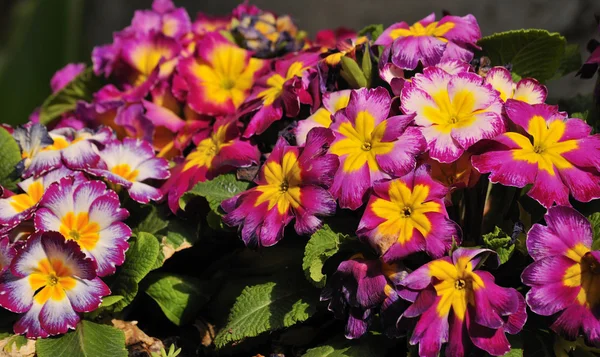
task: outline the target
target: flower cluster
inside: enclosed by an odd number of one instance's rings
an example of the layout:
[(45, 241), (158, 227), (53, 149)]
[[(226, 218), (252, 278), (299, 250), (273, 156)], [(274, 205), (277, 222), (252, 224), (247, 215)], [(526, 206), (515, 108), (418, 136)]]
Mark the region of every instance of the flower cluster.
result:
[[(574, 118), (546, 102), (547, 88), (534, 78), (521, 78), (501, 62), (488, 69), (473, 57), (482, 34), (474, 16), (445, 16), (438, 20), (432, 14), (412, 25), (399, 21), (376, 38), (373, 31), (325, 30), (311, 40), (290, 19), (243, 3), (228, 16), (215, 18), (200, 13), (193, 22), (187, 12), (167, 0), (155, 0), (151, 10), (136, 11), (130, 26), (114, 34), (113, 42), (93, 49), (93, 74), (109, 79), (88, 103), (82, 100), (47, 126), (39, 124), (42, 111), (33, 114), (29, 123), (11, 131), (21, 149), (20, 180), (15, 192), (4, 190), (0, 199), (0, 306), (21, 315), (14, 330), (29, 337), (45, 337), (66, 332), (77, 324), (83, 312), (93, 311), (110, 291), (102, 280), (123, 264), (131, 233), (125, 203), (165, 205), (171, 217), (181, 217), (184, 194), (198, 184), (235, 172), (248, 189), (224, 188), (217, 205), (209, 199), (212, 217), (225, 223), (224, 234), (236, 231), (247, 248), (256, 249), (303, 239), (333, 221), (358, 238), (351, 252), (340, 254), (321, 294), (335, 317), (346, 321), (346, 338), (357, 338), (378, 327), (390, 338), (405, 336), (421, 356), (462, 356), (485, 353), (498, 357), (511, 350), (507, 334), (519, 334), (527, 320), (527, 305), (536, 315), (552, 317), (551, 329), (570, 340), (583, 336), (588, 344), (600, 347), (599, 289), (600, 253), (592, 249), (592, 229), (588, 221), (571, 206), (600, 198), (600, 138), (583, 119)], [(520, 222), (506, 211), (519, 211), (521, 195), (538, 209), (546, 209), (545, 225), (536, 222), (528, 232), (525, 245), (533, 261), (516, 284), (531, 287), (526, 296), (489, 271), (500, 263), (484, 234), (486, 228)], [(57, 93), (86, 69), (81, 64), (70, 64), (52, 78), (52, 90)], [(497, 218), (491, 204), (497, 187), (510, 188)], [(336, 252), (321, 253), (320, 264)], [(501, 242), (514, 248), (515, 236)]]

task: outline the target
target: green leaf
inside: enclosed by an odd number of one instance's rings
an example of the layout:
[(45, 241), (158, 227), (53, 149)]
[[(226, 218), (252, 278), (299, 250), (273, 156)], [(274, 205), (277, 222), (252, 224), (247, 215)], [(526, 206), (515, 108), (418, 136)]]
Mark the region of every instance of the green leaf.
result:
[(382, 24), (370, 24), (372, 25), (368, 25), (362, 29), (358, 32), (358, 36), (368, 36), (373, 42), (377, 40), (379, 36), (383, 33), (384, 29), (384, 28)]
[(500, 260), (500, 264), (506, 263), (510, 258), (514, 252), (515, 246), (516, 245), (512, 242), (512, 238), (507, 234), (503, 232), (500, 228), (496, 226), (493, 232), (483, 235), (484, 247), (493, 250), (497, 253)]
[(8, 338), (3, 348), (4, 352), (10, 353), (13, 352), (13, 353), (17, 352), (28, 343), (28, 339), (22, 335), (13, 335), (9, 337)]
[(177, 326), (183, 325), (193, 320), (200, 308), (209, 300), (209, 296), (203, 293), (201, 289), (201, 282), (197, 279), (173, 274), (157, 273), (148, 277), (149, 282), (144, 292), (158, 303), (166, 317)]
[(372, 62), (370, 52), (370, 48), (368, 44), (367, 43), (364, 47), (364, 52), (361, 63), (361, 67), (364, 75), (366, 79), (367, 87), (371, 87), (373, 70)]
[(306, 352), (302, 357), (375, 357), (384, 356), (386, 352), (386, 345), (381, 336), (370, 336), (370, 335), (357, 340), (335, 339), (329, 344), (309, 349)]
[(579, 70), (582, 65), (582, 60), (580, 52), (579, 44), (569, 44), (566, 45), (564, 54), (562, 58), (558, 69), (556, 73), (551, 79), (558, 79), (568, 74)]
[(133, 232), (136, 234), (142, 232), (153, 234), (153, 235), (164, 229), (168, 227), (168, 222), (165, 218), (160, 215), (157, 206), (149, 206), (149, 213), (145, 217), (140, 223), (133, 227)]
[(104, 297), (100, 306), (101, 307), (106, 307), (111, 306), (120, 301), (123, 300), (124, 297), (120, 295), (109, 295), (111, 296)]
[(1, 186), (9, 190), (14, 190), (19, 179), (16, 173), (15, 167), (21, 160), (21, 155), (19, 146), (10, 133), (4, 129), (0, 127), (0, 186)]
[(555, 76), (561, 65), (566, 46), (566, 39), (557, 33), (551, 33), (545, 30), (537, 29), (528, 29), (526, 30), (515, 30), (494, 34), (490, 36), (483, 37), (478, 43), (482, 48), (482, 52), (491, 59), (493, 65), (501, 65), (512, 64), (512, 71), (522, 77), (531, 77), (535, 78), (541, 82), (545, 82)]
[(248, 189), (252, 183), (249, 182), (237, 180), (236, 175), (232, 173), (218, 176), (212, 180), (198, 183), (189, 191), (185, 193), (182, 196), (179, 203), (181, 208), (185, 210), (185, 207), (190, 200), (198, 196), (206, 198), (211, 209), (216, 212), (219, 212), (221, 202), (234, 196)]
[(302, 267), (308, 280), (317, 287), (324, 287), (326, 282), (326, 276), (322, 271), (325, 261), (338, 252), (343, 242), (349, 240), (350, 236), (334, 232), (328, 225), (324, 225), (323, 227), (313, 234), (306, 245), (304, 255)]
[(507, 335), (507, 337), (511, 346), (511, 348), (509, 352), (504, 355), (504, 357), (523, 357), (523, 344), (522, 339), (520, 335)]
[(131, 303), (137, 294), (139, 288), (138, 285), (143, 278), (151, 271), (158, 257), (160, 246), (158, 240), (152, 234), (141, 232), (131, 238), (129, 242), (130, 246), (126, 254), (126, 260), (119, 270), (114, 281), (110, 287), (113, 295), (120, 295), (124, 297), (107, 308), (115, 313), (121, 311)]
[(588, 115), (589, 115), (589, 111), (584, 111), (586, 112), (577, 112), (570, 114), (570, 117), (573, 118), (577, 118), (581, 119), (585, 121), (587, 121)]
[(367, 85), (367, 80), (362, 70), (359, 66), (356, 61), (349, 57), (343, 56), (341, 59), (341, 63), (342, 69), (340, 73), (341, 75), (351, 87), (356, 89), (368, 86)]
[(38, 340), (36, 346), (36, 350), (38, 357), (127, 357), (128, 353), (125, 344), (125, 337), (122, 331), (110, 326), (97, 324), (83, 319), (77, 326), (75, 331), (72, 331), (60, 337), (43, 339)]
[(95, 76), (91, 67), (88, 67), (63, 88), (57, 92), (48, 97), (41, 106), (39, 120), (41, 124), (47, 125), (63, 114), (75, 110), (78, 101), (83, 101), (90, 102), (93, 98), (93, 93), (101, 88), (102, 82), (99, 78)]
[(241, 340), (248, 337), (254, 337), (264, 332), (285, 328), (306, 320), (315, 313), (318, 300), (318, 291), (302, 280), (292, 279), (284, 276), (267, 283), (245, 287), (230, 312), (227, 325), (220, 330), (214, 341), (217, 348), (221, 348), (229, 343)]
[(589, 219), (593, 232), (593, 237), (592, 250), (599, 250), (600, 248), (600, 212), (598, 212), (588, 216), (588, 221)]
[(167, 259), (171, 258), (175, 253), (188, 248), (191, 248), (198, 239), (199, 235), (197, 223), (176, 219), (168, 221), (168, 225), (164, 233), (158, 233), (157, 237), (160, 241), (160, 249), (156, 264), (154, 265), (153, 270), (161, 267)]

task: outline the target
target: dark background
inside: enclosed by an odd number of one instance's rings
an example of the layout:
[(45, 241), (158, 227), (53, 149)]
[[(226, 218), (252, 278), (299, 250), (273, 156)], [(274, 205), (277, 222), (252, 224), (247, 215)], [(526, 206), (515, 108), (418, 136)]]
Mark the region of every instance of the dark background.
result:
[[(112, 33), (128, 25), (135, 9), (150, 8), (152, 0), (0, 0), (0, 123), (18, 123), (26, 121), (30, 112), (41, 103), (50, 92), (49, 81), (53, 73), (67, 63), (76, 61), (90, 63), (90, 52), (95, 45), (111, 42)], [(313, 35), (320, 29), (344, 26), (359, 29), (371, 23), (382, 23), (386, 26), (402, 20), (412, 23), (433, 12), (440, 14), (442, 10), (447, 10), (456, 15), (471, 13), (478, 19), (483, 35), (505, 30), (525, 28), (540, 28), (559, 32), (567, 37), (568, 41), (582, 45), (582, 55), (585, 55), (585, 45), (590, 38), (598, 36), (594, 13), (600, 13), (600, 0), (369, 0), (256, 0), (251, 2), (266, 10), (290, 14), (300, 28)], [(197, 11), (218, 15), (226, 14), (240, 2), (236, 0), (175, 0), (176, 5), (187, 8), (193, 21)], [(570, 76), (549, 84), (550, 97), (570, 97), (578, 93), (589, 93), (594, 83)]]

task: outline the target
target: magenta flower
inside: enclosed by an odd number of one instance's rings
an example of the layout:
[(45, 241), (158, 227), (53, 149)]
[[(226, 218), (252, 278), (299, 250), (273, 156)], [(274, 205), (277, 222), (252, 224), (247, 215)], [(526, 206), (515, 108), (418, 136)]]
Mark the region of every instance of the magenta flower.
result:
[(413, 77), (411, 82), (407, 82), (402, 90), (401, 99), (401, 108), (405, 114), (415, 114), (414, 120), (427, 142), (430, 157), (442, 163), (449, 163), (456, 160), (470, 147), (482, 139), (492, 138), (505, 131), (505, 123), (502, 117), (502, 103), (497, 92), (488, 84), (483, 84), (483, 78), (474, 73), (460, 72), (452, 75), (441, 68), (432, 67), (424, 69), (423, 74), (418, 74)]
[(170, 176), (168, 161), (162, 158), (157, 158), (151, 145), (145, 141), (129, 138), (125, 138), (122, 143), (114, 141), (106, 145), (104, 149), (99, 152), (100, 160), (95, 167), (85, 169), (85, 171), (93, 175), (104, 178), (112, 184), (122, 186), (126, 188), (131, 198), (137, 202), (145, 204), (151, 201), (159, 201), (162, 197), (161, 190), (143, 182), (150, 179), (164, 180)]
[(423, 165), (413, 171), (397, 179), (376, 183), (356, 233), (371, 245), (382, 257), (385, 262), (392, 262), (404, 258), (411, 254), (421, 251), (425, 251), (434, 258), (439, 258), (450, 249), (453, 241), (460, 243), (461, 239), (460, 231), (456, 224), (449, 219), (444, 203), (444, 198), (448, 191), (446, 187), (431, 178), (428, 167)]
[(536, 80), (532, 78), (526, 78), (519, 80), (516, 84), (513, 80), (510, 72), (505, 67), (493, 67), (487, 74), (485, 78), (485, 82), (488, 83), (496, 90), (500, 93), (500, 99), (505, 102), (508, 99), (520, 100), (529, 104), (539, 104), (545, 102), (547, 95), (547, 89)]
[(257, 79), (253, 92), (248, 100), (253, 105), (258, 106), (258, 110), (253, 115), (243, 135), (246, 138), (263, 133), (271, 124), (285, 116), (292, 118), (298, 115), (300, 108), (300, 104), (312, 104), (312, 97), (308, 91), (309, 81), (309, 76), (319, 59), (319, 53), (302, 53), (285, 57), (274, 62), (274, 71), (267, 74)]
[(505, 108), (508, 117), (523, 131), (505, 133), (493, 139), (494, 143), (485, 153), (472, 157), (473, 166), (481, 173), (490, 173), (490, 181), (507, 186), (522, 187), (533, 183), (532, 187), (527, 194), (548, 208), (555, 202), (560, 205), (569, 205), (569, 192), (578, 201), (586, 202), (600, 197), (600, 135), (590, 135), (591, 129), (583, 120), (574, 118), (567, 119), (565, 113), (558, 112), (558, 107), (542, 104), (530, 105), (524, 102), (508, 99)]
[(555, 316), (554, 323), (549, 327), (559, 334), (571, 340), (576, 340), (582, 333), (587, 343), (600, 347), (600, 319), (598, 315), (600, 300), (599, 280), (600, 268), (600, 252), (591, 250), (592, 240), (592, 229), (588, 220), (572, 208), (560, 206), (556, 206), (548, 209), (545, 219), (547, 225), (535, 224), (527, 234), (527, 248), (534, 262), (525, 269), (521, 276), (523, 283), (531, 287), (527, 295), (527, 303), (534, 313), (545, 316)]
[(361, 89), (353, 91), (350, 96), (348, 106), (335, 114), (333, 123), (331, 127), (335, 134), (335, 140), (330, 148), (330, 152), (339, 156), (340, 166), (335, 176), (331, 191), (334, 196), (339, 199), (339, 203), (342, 208), (356, 209), (362, 205), (366, 199), (366, 194), (375, 182), (395, 176), (402, 176), (414, 169), (416, 165), (416, 156), (425, 151), (425, 142), (418, 129), (408, 125), (412, 122), (412, 116), (396, 116), (388, 118), (391, 105), (391, 100), (388, 91), (381, 87), (373, 89)]
[(125, 259), (125, 252), (129, 246), (127, 242), (132, 233), (130, 228), (122, 222), (129, 216), (128, 211), (120, 207), (119, 199), (115, 192), (107, 189), (105, 184), (100, 181), (90, 181), (78, 183), (71, 177), (60, 180), (49, 187), (40, 203), (40, 207), (36, 213), (34, 220), (36, 230), (60, 232), (66, 239), (75, 241), (80, 247), (82, 252), (96, 264), (97, 276), (104, 276), (113, 274), (117, 266), (122, 264)]
[(335, 113), (347, 106), (350, 98), (351, 90), (342, 90), (340, 91), (324, 93), (322, 97), (322, 107), (318, 109), (310, 116), (304, 120), (299, 121), (295, 130), (296, 143), (300, 146), (305, 145), (307, 134), (315, 127), (320, 127), (329, 128), (332, 123), (332, 118)]
[(401, 69), (414, 70), (421, 61), (424, 67), (436, 65), (443, 60), (458, 60), (469, 63), (473, 57), (472, 49), (477, 49), (476, 43), (481, 37), (479, 26), (475, 18), (470, 14), (463, 17), (451, 16), (444, 16), (439, 22), (435, 20), (435, 14), (432, 14), (410, 26), (405, 22), (396, 23), (385, 30), (376, 41), (375, 45), (392, 46), (392, 62)]
[(168, 205), (175, 214), (179, 208), (179, 198), (197, 183), (212, 179), (222, 173), (228, 172), (235, 168), (252, 166), (259, 163), (260, 153), (258, 149), (249, 142), (240, 139), (240, 133), (235, 120), (221, 119), (215, 123), (210, 136), (200, 141), (195, 149), (187, 155), (184, 161), (172, 169), (170, 179), (165, 182), (161, 188), (162, 192), (168, 195)]
[(323, 224), (317, 216), (332, 215), (336, 209), (335, 200), (327, 190), (331, 183), (338, 161), (336, 155), (326, 154), (327, 148), (333, 140), (333, 135), (329, 129), (315, 128), (309, 134), (306, 144), (303, 148), (288, 145), (284, 138), (280, 138), (255, 179), (256, 186), (222, 203), (222, 207), (227, 214), (222, 219), (227, 225), (240, 227), (242, 239), (248, 246), (272, 246), (282, 239), (284, 228), (295, 218), (295, 231), (300, 235), (312, 234)]
[(60, 70), (55, 73), (50, 81), (52, 92), (55, 93), (62, 89), (85, 69), (85, 64), (81, 63), (69, 63), (64, 67)]
[(346, 338), (353, 339), (359, 338), (367, 332), (374, 318), (378, 314), (387, 335), (392, 338), (398, 336), (398, 331), (396, 327), (396, 322), (398, 318), (407, 307), (406, 301), (400, 298), (397, 292), (403, 288), (397, 284), (409, 274), (401, 264), (387, 264), (379, 260), (366, 260), (362, 254), (358, 254), (350, 259), (340, 263), (336, 271), (331, 277), (327, 286), (322, 290), (321, 301), (329, 301), (328, 308), (337, 319), (347, 320), (346, 329)]
[(399, 283), (413, 292), (400, 295), (414, 303), (400, 316), (399, 324), (417, 322), (409, 341), (413, 345), (419, 344), (419, 356), (424, 357), (436, 357), (440, 352), (442, 344), (448, 343), (445, 350), (446, 356), (466, 356), (474, 349), (482, 350), (494, 356), (502, 356), (510, 350), (510, 345), (504, 333), (515, 334), (520, 332), (527, 318), (525, 300), (521, 294), (512, 288), (504, 288), (495, 284), (493, 275), (486, 271), (477, 270), (484, 257), (493, 251), (482, 249), (471, 249), (459, 248), (449, 257), (445, 257), (429, 262), (416, 270)]
[(178, 39), (187, 34), (191, 31), (191, 20), (185, 8), (176, 8), (171, 0), (154, 0), (152, 6), (152, 10), (136, 10), (131, 25), (124, 31), (132, 31), (138, 33), (161, 33), (168, 37)]
[(12, 247), (9, 238), (2, 236), (4, 237), (0, 237), (0, 279), (2, 279), (3, 274), (9, 267), (13, 259), (16, 254), (16, 250)]
[(65, 240), (59, 233), (50, 232), (46, 233), (35, 233), (22, 250), (18, 252), (10, 267), (10, 271), (0, 276), (0, 306), (16, 313), (23, 314), (14, 326), (14, 333), (24, 334), (29, 338), (41, 338), (64, 333), (74, 328), (80, 320), (80, 313), (94, 311), (101, 303), (102, 297), (110, 294), (109, 288), (96, 276), (94, 263), (83, 254), (75, 242)]

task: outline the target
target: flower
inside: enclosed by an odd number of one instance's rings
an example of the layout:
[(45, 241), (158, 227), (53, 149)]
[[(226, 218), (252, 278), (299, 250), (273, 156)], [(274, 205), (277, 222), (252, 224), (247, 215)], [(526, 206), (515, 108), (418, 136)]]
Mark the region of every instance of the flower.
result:
[(558, 112), (557, 107), (543, 104), (532, 105), (519, 101), (508, 99), (505, 108), (507, 115), (523, 132), (510, 132), (500, 135), (493, 139), (494, 144), (483, 154), (472, 157), (473, 166), (481, 173), (491, 173), (489, 181), (507, 186), (522, 187), (529, 184), (534, 184), (527, 194), (546, 207), (550, 207), (555, 202), (560, 205), (569, 205), (569, 192), (578, 201), (586, 202), (600, 197), (600, 171), (600, 135), (590, 135), (591, 128), (583, 120), (574, 118), (567, 119), (565, 113)]
[(263, 66), (263, 60), (252, 58), (251, 53), (236, 46), (218, 33), (210, 33), (197, 42), (197, 56), (181, 60), (177, 69), (189, 87), (188, 100), (192, 109), (201, 114), (212, 115), (224, 115), (233, 114), (238, 107), (245, 101), (254, 83), (255, 77)]
[(171, 177), (161, 187), (162, 192), (168, 195), (168, 203), (171, 210), (176, 213), (179, 208), (179, 198), (197, 183), (210, 179), (238, 167), (246, 167), (259, 163), (260, 153), (258, 149), (247, 141), (239, 139), (240, 133), (235, 120), (227, 119), (220, 119), (215, 123), (210, 136), (200, 141), (195, 149), (187, 155), (184, 161), (171, 170)]
[(469, 63), (473, 57), (472, 49), (477, 49), (476, 43), (481, 37), (479, 26), (474, 16), (469, 14), (463, 17), (451, 16), (444, 16), (439, 22), (435, 20), (435, 14), (432, 14), (410, 26), (405, 22), (397, 23), (387, 28), (378, 38), (375, 42), (376, 45), (391, 46), (392, 50), (392, 62), (397, 66), (403, 69), (412, 70), (416, 68), (420, 61), (425, 67), (435, 65), (442, 60), (458, 60)]
[(474, 347), (495, 356), (505, 355), (510, 349), (510, 345), (504, 333), (515, 334), (520, 332), (527, 318), (525, 301), (522, 295), (513, 288), (504, 288), (495, 284), (493, 275), (477, 268), (483, 262), (486, 255), (494, 252), (486, 249), (471, 249), (459, 248), (449, 257), (444, 257), (428, 263), (417, 269), (399, 283), (403, 286), (417, 293), (400, 295), (414, 303), (400, 317), (399, 324), (417, 322), (409, 341), (411, 345), (419, 344), (419, 355), (423, 357), (438, 357), (442, 344), (448, 342), (445, 352), (446, 356), (466, 356)]
[(415, 121), (427, 142), (430, 157), (443, 163), (449, 163), (458, 159), (467, 149), (480, 140), (492, 138), (505, 131), (505, 124), (502, 115), (502, 103), (497, 92), (488, 84), (484, 84), (481, 77), (474, 73), (460, 72), (452, 75), (440, 68), (433, 67), (424, 69), (423, 74), (418, 74), (413, 77), (411, 82), (406, 82), (401, 95), (401, 108), (405, 114), (415, 114)]
[(357, 233), (360, 237), (368, 242), (383, 258), (387, 262), (392, 262), (404, 258), (413, 253), (424, 251), (436, 258), (440, 257), (452, 246), (453, 240), (460, 244), (460, 232), (456, 225), (449, 219), (444, 204), (444, 197), (449, 190), (431, 178), (427, 166), (423, 165), (403, 176), (397, 179), (376, 183), (358, 227)]
[(69, 63), (64, 67), (60, 70), (56, 72), (53, 76), (51, 80), (51, 88), (53, 93), (57, 92), (63, 88), (82, 72), (83, 72), (86, 66), (82, 63)]
[(76, 172), (62, 167), (46, 174), (38, 178), (31, 177), (16, 184), (23, 192), (4, 198), (0, 198), (0, 225), (5, 226), (13, 227), (22, 222), (32, 217), (36, 210), (40, 201), (48, 188), (51, 184), (65, 177), (70, 176), (79, 182), (87, 180), (81, 172)]
[(0, 280), (2, 275), (9, 267), (16, 253), (15, 249), (11, 245), (9, 239), (6, 237), (0, 237)]
[(291, 117), (298, 115), (301, 103), (308, 104), (312, 103), (312, 98), (307, 90), (309, 83), (308, 75), (319, 60), (319, 53), (302, 53), (292, 56), (288, 56), (274, 62), (274, 70), (258, 79), (252, 94), (248, 101), (252, 105), (259, 105), (258, 110), (252, 117), (243, 135), (246, 138), (263, 133), (272, 123), (282, 118), (285, 110), (286, 116)]
[(260, 170), (258, 176), (255, 180), (256, 186), (234, 197), (223, 202), (221, 206), (227, 214), (223, 217), (223, 221), (230, 226), (240, 226), (243, 241), (250, 246), (272, 246), (282, 239), (284, 229), (295, 217), (295, 229), (298, 234), (312, 234), (323, 224), (317, 216), (333, 215), (336, 208), (335, 200), (327, 190), (338, 164), (337, 156), (326, 153), (326, 149), (333, 140), (333, 135), (329, 129), (315, 128), (309, 133), (306, 145), (302, 148), (291, 146), (282, 138), (278, 140), (272, 152)]
[(72, 177), (67, 177), (51, 185), (46, 192), (40, 203), (34, 219), (36, 231), (49, 231), (60, 232), (66, 239), (75, 241), (86, 256), (96, 263), (98, 276), (106, 276), (114, 273), (117, 266), (122, 264), (125, 259), (125, 252), (129, 246), (127, 242), (132, 233), (130, 228), (122, 222), (129, 216), (128, 211), (121, 207), (118, 197), (114, 191), (108, 190), (103, 182), (99, 181), (76, 182)]
[(110, 183), (122, 186), (126, 188), (131, 198), (137, 202), (145, 204), (151, 200), (156, 201), (162, 199), (162, 194), (160, 190), (142, 181), (150, 179), (164, 180), (170, 176), (169, 169), (169, 164), (167, 160), (155, 157), (154, 151), (152, 147), (148, 142), (137, 139), (125, 138), (122, 143), (114, 141), (106, 145), (105, 149), (99, 152), (100, 160), (96, 166), (92, 168), (85, 169), (86, 172), (96, 176), (103, 177)]
[(334, 117), (334, 122), (331, 127), (336, 137), (329, 151), (339, 156), (340, 166), (335, 176), (331, 191), (334, 196), (339, 199), (339, 203), (342, 208), (358, 209), (366, 199), (365, 195), (375, 182), (382, 179), (388, 179), (392, 176), (401, 176), (416, 168), (416, 156), (425, 150), (425, 141), (417, 129), (409, 126), (413, 116), (396, 116), (388, 118), (391, 102), (388, 91), (381, 87), (373, 89), (361, 89), (352, 91), (348, 105), (344, 110), (337, 112)]
[(500, 99), (505, 102), (508, 99), (519, 100), (531, 104), (537, 104), (545, 102), (547, 95), (547, 89), (536, 80), (532, 78), (526, 78), (519, 80), (516, 84), (513, 80), (510, 72), (505, 67), (493, 67), (487, 74), (485, 78), (485, 82), (488, 83), (496, 90), (500, 93)]
[(597, 312), (600, 305), (600, 291), (598, 287), (600, 276), (600, 251), (592, 250), (592, 229), (588, 220), (571, 207), (556, 206), (548, 209), (545, 218), (546, 225), (534, 224), (527, 235), (527, 248), (534, 261), (523, 272), (521, 277), (524, 284), (532, 287), (526, 296), (527, 303), (534, 313), (545, 316), (555, 316), (554, 323), (549, 327), (559, 334), (573, 341), (581, 334), (585, 336), (586, 343), (600, 347), (600, 320)]
[(335, 92), (327, 92), (323, 94), (322, 102), (323, 106), (315, 111), (313, 114), (304, 120), (299, 121), (295, 130), (296, 142), (300, 147), (305, 144), (307, 135), (310, 130), (315, 127), (322, 127), (329, 128), (332, 122), (332, 115), (340, 110), (345, 108), (348, 104), (350, 97), (351, 90), (343, 90)]
[(353, 339), (359, 338), (366, 333), (373, 320), (378, 312), (386, 333), (390, 337), (398, 337), (396, 326), (396, 321), (407, 306), (407, 302), (399, 297), (398, 292), (402, 287), (396, 284), (409, 274), (402, 264), (387, 264), (379, 260), (368, 260), (362, 254), (358, 254), (340, 263), (336, 271), (328, 281), (328, 285), (323, 290), (321, 294), (321, 301), (329, 301), (328, 308), (337, 319), (347, 320), (346, 329), (346, 338)]
[(460, 189), (473, 187), (478, 182), (481, 175), (477, 170), (475, 170), (471, 163), (472, 154), (466, 151), (462, 156), (452, 163), (441, 163), (435, 160), (428, 158), (426, 161), (431, 168), (431, 174), (432, 178), (440, 182), (451, 189)]
[(55, 232), (38, 232), (31, 237), (27, 244), (15, 257), (8, 272), (0, 277), (0, 306), (13, 312), (22, 314), (14, 326), (14, 333), (25, 334), (27, 338), (45, 337), (64, 333), (74, 328), (80, 320), (80, 313), (94, 311), (101, 303), (101, 297), (111, 294), (109, 288), (96, 276), (93, 262), (83, 254), (75, 242), (66, 240)]
[[(39, 128), (39, 124), (35, 124), (29, 128), (15, 129), (15, 137), (20, 146), (24, 163), (24, 170), (22, 174), (24, 178), (32, 176), (38, 177), (43, 174), (63, 166), (75, 169), (85, 167), (90, 167), (96, 164), (99, 159), (96, 146), (98, 144), (103, 145), (113, 137), (112, 131), (105, 127), (95, 132), (89, 129), (77, 130), (70, 128), (64, 128), (52, 130), (45, 135), (45, 130)], [(48, 135), (52, 141), (47, 140)]]
[(152, 10), (141, 10), (135, 11), (131, 26), (127, 30), (139, 33), (161, 33), (168, 37), (178, 39), (185, 35), (191, 31), (191, 20), (185, 8), (176, 8), (171, 0), (154, 0), (152, 6)]

